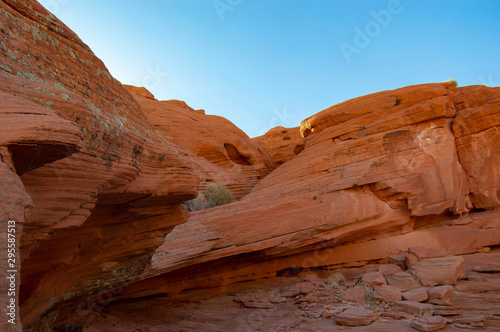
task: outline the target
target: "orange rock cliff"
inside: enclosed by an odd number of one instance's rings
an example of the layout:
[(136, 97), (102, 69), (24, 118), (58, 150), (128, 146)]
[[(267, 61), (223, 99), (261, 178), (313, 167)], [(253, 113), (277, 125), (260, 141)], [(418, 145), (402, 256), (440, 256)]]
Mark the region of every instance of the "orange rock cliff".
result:
[[(11, 221), (15, 221), (16, 246), (15, 325), (1, 319), (0, 330), (86, 330), (111, 330), (106, 314), (127, 320), (112, 310), (124, 311), (155, 296), (169, 299), (202, 289), (222, 289), (250, 281), (273, 280), (284, 275), (315, 271), (334, 276), (342, 271), (349, 280), (347, 268), (369, 266), (404, 254), (402, 266), (414, 275), (420, 274), (419, 287), (454, 284), (465, 275), (466, 263), (473, 261), (482, 266), (469, 274), (491, 272), (490, 258), (500, 260), (496, 252), (500, 239), (500, 88), (477, 86), (456, 87), (447, 83), (415, 85), (356, 98), (333, 106), (302, 121), (300, 128), (274, 128), (263, 136), (251, 139), (226, 119), (194, 110), (181, 101), (158, 101), (145, 89), (120, 84), (80, 38), (34, 0), (0, 0), (0, 218), (3, 235)], [(182, 204), (200, 195), (209, 184), (225, 185), (237, 200), (232, 204), (190, 212)], [(324, 313), (314, 319), (337, 318), (331, 324), (357, 321), (370, 324), (382, 315), (361, 310)], [(381, 282), (371, 285), (381, 299), (402, 296), (386, 276), (365, 273), (364, 282), (373, 277)], [(445, 282), (424, 270), (431, 264), (453, 265), (452, 282)], [(232, 301), (263, 310), (275, 307), (275, 303), (244, 299)], [(488, 291), (500, 299), (500, 277), (488, 284)], [(432, 298), (446, 303), (445, 289), (428, 291)], [(8, 278), (8, 260), (2, 259), (0, 273), (2, 280)], [(433, 323), (417, 315), (411, 328)], [(9, 242), (6, 234), (1, 236), (0, 249), (6, 255)], [(332, 291), (309, 275), (309, 284)], [(153, 298), (145, 307), (171, 303)], [(2, 281), (1, 297), (6, 298), (10, 285)], [(439, 254), (426, 256), (414, 248), (426, 248)], [(132, 314), (122, 330), (130, 331), (134, 325)], [(482, 301), (495, 311), (488, 300), (476, 297), (475, 307)], [(6, 317), (10, 309), (1, 305), (0, 315)], [(466, 308), (452, 314), (463, 320)], [(493, 315), (486, 322), (500, 328)], [(456, 255), (482, 255), (480, 260)], [(309, 292), (287, 290), (299, 297)], [(211, 330), (199, 325), (185, 330)], [(474, 288), (458, 284), (463, 292)], [(456, 320), (457, 326), (473, 322)], [(181, 331), (181, 325), (166, 330)]]

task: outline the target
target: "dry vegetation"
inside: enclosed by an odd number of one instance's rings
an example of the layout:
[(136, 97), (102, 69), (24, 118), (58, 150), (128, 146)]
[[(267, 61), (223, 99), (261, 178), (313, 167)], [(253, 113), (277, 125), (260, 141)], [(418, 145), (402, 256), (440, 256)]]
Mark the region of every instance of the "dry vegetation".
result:
[(234, 202), (234, 197), (226, 186), (214, 184), (207, 187), (204, 191), (203, 195), (196, 198), (185, 203), (186, 208), (190, 211), (197, 211)]

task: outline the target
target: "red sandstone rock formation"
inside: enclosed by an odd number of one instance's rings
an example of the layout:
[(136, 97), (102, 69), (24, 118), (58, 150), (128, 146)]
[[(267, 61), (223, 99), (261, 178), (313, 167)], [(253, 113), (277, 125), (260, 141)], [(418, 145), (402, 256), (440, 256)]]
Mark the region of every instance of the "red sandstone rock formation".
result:
[[(383, 111), (392, 115), (376, 120), (378, 126), (373, 126), (374, 113), (381, 115), (376, 102), (365, 103), (363, 97), (357, 99), (356, 112), (371, 130), (361, 133), (357, 126), (350, 127), (338, 119), (328, 128), (323, 120), (323, 130), (314, 132), (306, 139), (303, 151), (296, 157), (285, 163), (260, 182), (253, 191), (239, 202), (215, 210), (194, 213), (189, 222), (177, 227), (153, 256), (152, 267), (158, 274), (212, 261), (216, 262), (252, 252), (260, 260), (269, 259), (269, 270), (263, 268), (255, 272), (255, 277), (269, 274), (291, 266), (311, 267), (340, 264), (355, 261), (379, 259), (420, 244), (447, 249), (449, 253), (472, 252), (483, 246), (496, 244), (499, 239), (499, 232), (482, 232), (483, 224), (497, 230), (496, 214), (478, 214), (469, 225), (458, 227), (442, 223), (464, 215), (474, 206), (469, 197), (468, 176), (461, 166), (452, 125), (457, 111), (453, 100), (464, 95), (450, 84), (429, 84), (375, 94), (382, 102), (391, 99), (393, 95), (400, 96), (401, 103)], [(223, 283), (251, 277), (245, 268), (239, 278), (235, 268), (229, 276), (220, 275)], [(163, 279), (159, 279), (162, 293), (169, 291)], [(491, 95), (499, 90), (483, 88)], [(420, 228), (431, 224), (440, 227)], [(195, 246), (187, 246), (194, 238)], [(325, 118), (335, 118), (330, 112)], [(347, 121), (362, 121), (351, 117)], [(498, 165), (492, 164), (493, 169), (498, 170)], [(362, 250), (367, 244), (371, 250)]]
[(303, 139), (298, 128), (293, 128), (275, 127), (267, 132), (265, 135), (253, 138), (254, 141), (262, 146), (265, 151), (271, 156), (278, 166), (294, 158), (301, 150), (301, 142)]
[(139, 88), (131, 86), (126, 86), (133, 94), (141, 106), (148, 122), (152, 124), (157, 131), (181, 148), (188, 156), (195, 173), (200, 180), (200, 193), (209, 184), (214, 183), (228, 187), (237, 200), (245, 195), (263, 178), (274, 168), (274, 163), (259, 145), (253, 142), (238, 128), (229, 121), (219, 116), (207, 115), (201, 110), (195, 111), (184, 103), (176, 100), (166, 101), (158, 101), (144, 88)]
[(187, 220), (188, 215), (179, 204), (197, 194), (197, 181), (186, 157), (181, 154), (178, 147), (156, 132), (131, 94), (109, 74), (105, 66), (77, 36), (35, 1), (18, 1), (2, 0), (0, 4), (0, 143), (1, 163), (0, 216), (3, 227), (7, 220), (16, 220), (18, 227), (18, 283), (21, 287), (17, 297), (23, 326), (36, 326), (43, 329), (44, 323), (43, 315), (62, 302), (97, 294), (131, 282), (141, 274), (152, 253), (174, 226)]
[[(153, 295), (179, 293), (185, 290), (225, 286), (246, 280), (289, 275), (307, 269), (354, 275), (360, 271), (351, 268), (410, 251), (394, 261), (418, 275), (426, 285), (451, 284), (464, 276), (462, 259), (434, 257), (469, 254), (500, 244), (500, 88), (477, 86), (458, 88), (446, 83), (417, 85), (356, 98), (334, 106), (304, 120), (299, 128), (276, 128), (253, 141), (227, 120), (195, 111), (180, 101), (157, 101), (146, 89), (120, 85), (108, 72), (105, 66), (74, 33), (33, 0), (0, 0), (0, 219), (4, 230), (9, 219), (17, 222), (20, 287), (16, 301), (24, 327), (44, 330), (103, 323), (95, 314), (97, 307), (118, 300), (137, 300), (128, 308), (141, 307), (142, 298)], [(341, 295), (318, 279), (310, 278), (277, 295), (273, 291), (240, 297), (234, 304), (257, 310), (282, 310), (287, 298), (296, 297), (301, 309), (316, 317), (337, 318), (345, 308), (323, 310), (312, 298), (338, 299)], [(353, 289), (363, 277), (381, 285), (376, 298), (399, 300), (401, 290), (405, 299), (422, 300), (422, 288), (410, 275), (394, 266), (380, 269), (380, 275), (360, 273), (345, 287)], [(433, 300), (446, 304), (470, 301), (495, 308), (496, 296), (470, 295), (468, 291), (498, 290), (495, 278), (478, 275), (498, 271), (483, 262), (466, 272), (474, 282), (458, 281), (453, 295), (430, 291)], [(181, 204), (195, 196), (208, 183), (226, 184), (241, 201), (189, 214)], [(413, 315), (431, 311), (437, 316), (475, 311), (473, 306), (448, 307), (403, 300), (397, 304)], [(428, 325), (443, 327), (439, 317), (428, 320), (415, 319), (413, 325), (423, 328)], [(481, 324), (463, 315), (456, 325)], [(439, 262), (458, 261), (439, 271)], [(351, 299), (362, 300), (357, 291), (349, 291)], [(363, 324), (379, 317), (379, 313), (369, 314)], [(7, 243), (2, 238), (0, 249), (6, 253)], [(0, 274), (7, 270), (3, 260)], [(418, 294), (406, 292), (419, 288)], [(0, 325), (5, 331), (13, 326)]]

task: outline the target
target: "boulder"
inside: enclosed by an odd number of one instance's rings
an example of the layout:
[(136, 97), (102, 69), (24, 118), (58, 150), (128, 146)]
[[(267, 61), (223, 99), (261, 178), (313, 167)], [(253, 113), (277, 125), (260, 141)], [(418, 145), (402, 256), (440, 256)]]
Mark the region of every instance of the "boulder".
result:
[(384, 276), (384, 277), (387, 276), (395, 274), (403, 271), (400, 266), (401, 265), (395, 264), (385, 264), (380, 266), (378, 272)]
[[(401, 254), (396, 254), (388, 256), (387, 258), (389, 263), (397, 265), (401, 268), (404, 269), (406, 269), (405, 260), (407, 253), (399, 253)], [(398, 272), (400, 272), (399, 270)]]
[(444, 286), (432, 287), (427, 290), (429, 297), (429, 302), (434, 304), (443, 305), (451, 305), (453, 292), (453, 286), (449, 285)]
[(357, 286), (357, 287), (350, 288), (345, 290), (342, 295), (342, 299), (347, 301), (361, 303), (365, 301), (366, 295), (366, 288), (361, 286)]
[(423, 302), (429, 299), (429, 296), (427, 291), (425, 288), (421, 287), (422, 288), (418, 288), (404, 292), (401, 294), (403, 299), (404, 300), (416, 302)]
[(432, 316), (430, 317), (418, 317), (414, 318), (411, 322), (411, 326), (417, 330), (419, 331), (426, 332), (436, 331), (441, 330), (445, 328), (447, 324), (447, 322), (445, 318), (441, 316)]
[(457, 256), (449, 256), (441, 258), (436, 258), (428, 259), (415, 263), (408, 271), (416, 277), (420, 281), (423, 286), (450, 285), (455, 284), (458, 280), (463, 278), (465, 274), (465, 261), (463, 257)]
[(362, 308), (352, 308), (346, 310), (339, 314), (336, 318), (336, 322), (340, 325), (351, 326), (355, 327), (356, 326), (365, 326), (370, 324), (380, 317), (382, 313), (377, 313), (371, 310)]
[(382, 274), (378, 272), (368, 272), (366, 273), (365, 273), (362, 279), (362, 282), (372, 286), (378, 286), (387, 285), (387, 284), (386, 280)]
[(413, 254), (407, 254), (405, 257), (405, 264), (407, 268), (409, 268), (413, 265), (419, 261), (419, 259)]
[(386, 279), (389, 285), (391, 286), (399, 289), (403, 292), (422, 287), (413, 279), (412, 275), (406, 272), (399, 272), (397, 273), (392, 275), (386, 276)]
[(413, 315), (422, 316), (432, 316), (433, 314), (433, 306), (432, 304), (422, 303), (411, 301), (399, 301), (395, 302), (395, 308), (401, 311), (403, 311), (409, 313)]
[(402, 297), (401, 296), (401, 291), (399, 288), (391, 286), (385, 285), (379, 287), (375, 287), (374, 298), (385, 302), (391, 302), (400, 301)]

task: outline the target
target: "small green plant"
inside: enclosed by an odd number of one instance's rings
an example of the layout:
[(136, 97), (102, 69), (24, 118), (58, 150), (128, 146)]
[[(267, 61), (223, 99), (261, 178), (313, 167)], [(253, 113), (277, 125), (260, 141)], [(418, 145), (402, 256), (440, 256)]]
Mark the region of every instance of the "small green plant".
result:
[(192, 200), (188, 201), (184, 203), (185, 207), (190, 211), (197, 211), (234, 202), (234, 197), (226, 186), (214, 184), (209, 186), (204, 190), (203, 194), (196, 198)]
[(449, 79), (444, 82), (447, 83), (454, 85), (456, 88), (458, 85), (458, 83), (456, 79), (452, 78)]

